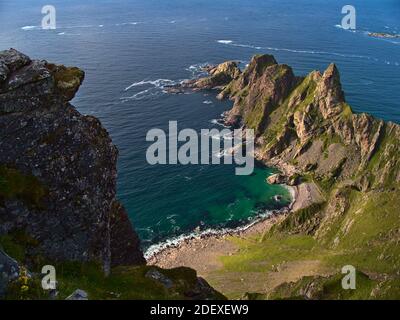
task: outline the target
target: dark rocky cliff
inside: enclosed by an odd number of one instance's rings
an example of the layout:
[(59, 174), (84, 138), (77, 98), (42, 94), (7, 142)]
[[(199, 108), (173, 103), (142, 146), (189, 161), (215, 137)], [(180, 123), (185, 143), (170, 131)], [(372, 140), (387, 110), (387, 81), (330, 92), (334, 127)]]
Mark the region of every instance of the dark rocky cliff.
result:
[[(226, 299), (204, 280), (198, 277), (196, 271), (188, 268), (180, 268), (168, 270), (146, 265), (137, 235), (132, 226), (124, 207), (116, 200), (116, 165), (118, 153), (107, 132), (96, 118), (80, 114), (69, 102), (73, 98), (84, 78), (84, 72), (77, 68), (72, 68), (31, 59), (17, 50), (0, 51), (0, 299), (197, 299)], [(55, 266), (57, 274), (57, 289), (49, 292), (43, 289), (41, 283), (41, 267), (51, 264)]]
[(26, 258), (28, 265), (40, 256), (47, 261), (94, 261), (100, 263), (107, 273), (113, 265), (124, 265), (141, 264), (145, 262), (139, 246), (139, 240), (128, 219), (126, 212), (116, 199), (116, 165), (118, 153), (107, 132), (96, 118), (80, 114), (69, 102), (73, 98), (84, 78), (84, 72), (77, 68), (70, 68), (32, 59), (13, 49), (0, 52), (0, 237), (5, 235), (17, 239), (23, 239), (26, 243)]

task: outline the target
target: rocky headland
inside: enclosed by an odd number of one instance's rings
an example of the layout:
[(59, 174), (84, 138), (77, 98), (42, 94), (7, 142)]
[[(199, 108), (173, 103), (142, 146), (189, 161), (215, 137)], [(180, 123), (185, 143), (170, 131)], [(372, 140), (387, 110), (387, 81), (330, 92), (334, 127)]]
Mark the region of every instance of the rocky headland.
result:
[[(257, 55), (252, 58), (247, 68), (242, 72), (233, 60), (211, 68), (210, 76), (182, 84), (183, 88), (197, 90), (219, 90), (217, 98), (233, 100), (233, 108), (226, 112), (223, 121), (225, 125), (255, 129), (256, 136), (256, 157), (270, 167), (276, 167), (282, 172), (268, 178), (268, 183), (288, 184), (296, 190), (296, 200), (290, 213), (271, 223), (263, 221), (257, 231), (242, 235), (208, 238), (206, 242), (195, 239), (160, 253), (160, 257), (153, 257), (151, 263), (172, 267), (176, 262), (201, 269), (201, 274), (216, 288), (233, 298), (271, 299), (277, 298), (328, 299), (357, 298), (400, 298), (400, 221), (399, 200), (396, 195), (400, 187), (400, 125), (390, 122), (385, 122), (364, 113), (354, 113), (346, 102), (337, 67), (332, 63), (324, 72), (314, 71), (306, 76), (296, 76), (290, 66), (278, 63), (272, 55)], [(341, 268), (349, 263), (355, 267), (362, 289), (355, 291), (340, 291)], [(222, 248), (229, 248), (228, 252), (222, 253)], [(201, 265), (211, 266), (204, 270)]]

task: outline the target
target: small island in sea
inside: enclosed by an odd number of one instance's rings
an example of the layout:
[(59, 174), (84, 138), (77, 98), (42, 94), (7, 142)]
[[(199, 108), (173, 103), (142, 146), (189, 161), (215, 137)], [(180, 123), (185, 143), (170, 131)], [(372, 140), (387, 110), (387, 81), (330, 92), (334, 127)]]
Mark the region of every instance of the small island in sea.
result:
[(372, 32), (368, 33), (368, 36), (378, 38), (382, 38), (393, 39), (400, 38), (400, 34), (396, 34), (380, 32)]

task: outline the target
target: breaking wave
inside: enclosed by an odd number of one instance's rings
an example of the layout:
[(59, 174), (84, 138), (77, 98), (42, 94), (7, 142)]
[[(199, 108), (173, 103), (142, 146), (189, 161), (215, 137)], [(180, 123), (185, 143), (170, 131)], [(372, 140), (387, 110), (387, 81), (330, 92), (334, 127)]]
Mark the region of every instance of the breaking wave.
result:
[(40, 26), (36, 26), (28, 25), (29, 26), (24, 26), (20, 28), (25, 31), (31, 30), (40, 29)]
[(202, 231), (198, 230), (195, 230), (192, 232), (168, 239), (160, 243), (151, 245), (152, 246), (148, 247), (144, 254), (146, 260), (148, 260), (160, 252), (171, 247), (175, 247), (179, 246), (183, 242), (189, 240), (209, 237), (216, 236), (221, 236), (229, 234), (238, 233), (245, 231), (254, 225), (266, 219), (272, 215), (277, 212), (282, 212), (288, 210), (288, 207), (278, 210), (273, 211), (269, 210), (266, 210), (262, 212), (259, 212), (257, 216), (248, 219), (247, 224), (236, 228), (210, 228)]
[(269, 47), (257, 46), (249, 44), (241, 44), (233, 42), (227, 43), (222, 43), (218, 40), (219, 43), (226, 45), (237, 47), (247, 48), (259, 50), (280, 51), (301, 54), (320, 55), (333, 56), (337, 56), (346, 58), (350, 58), (363, 59), (372, 61), (379, 62), (389, 65), (399, 66), (399, 62), (393, 61), (384, 61), (377, 58), (372, 57), (364, 55), (350, 54), (341, 53), (315, 50), (291, 49), (287, 48)]
[(217, 40), (218, 43), (225, 44), (230, 44), (234, 42), (231, 40)]

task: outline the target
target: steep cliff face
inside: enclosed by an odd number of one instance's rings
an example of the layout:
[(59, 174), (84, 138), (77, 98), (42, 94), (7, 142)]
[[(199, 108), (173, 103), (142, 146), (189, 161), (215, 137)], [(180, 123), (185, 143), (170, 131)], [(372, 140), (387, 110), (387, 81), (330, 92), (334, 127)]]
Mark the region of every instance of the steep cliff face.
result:
[[(400, 188), (400, 125), (379, 120), (365, 113), (355, 114), (347, 103), (341, 86), (339, 71), (333, 63), (323, 72), (315, 71), (304, 77), (296, 77), (287, 65), (279, 65), (271, 55), (254, 56), (247, 69), (222, 89), (218, 97), (233, 99), (233, 108), (226, 113), (225, 122), (230, 125), (247, 127), (255, 130), (257, 137), (257, 157), (268, 164), (279, 168), (283, 173), (269, 178), (270, 183), (289, 183), (298, 189), (302, 205), (295, 205), (293, 212), (264, 237), (266, 247), (279, 238), (282, 244), (287, 240), (286, 249), (289, 255), (284, 258), (273, 255), (280, 250), (268, 248), (271, 253), (265, 253), (267, 261), (274, 261), (285, 267), (291, 259), (302, 265), (302, 260), (309, 259), (324, 267), (324, 276), (300, 280), (294, 285), (283, 286), (263, 297), (340, 298), (342, 293), (336, 291), (324, 296), (325, 284), (339, 281), (340, 277), (326, 277), (326, 273), (340, 273), (342, 265), (353, 264), (363, 275), (365, 291), (360, 291), (353, 297), (387, 297), (400, 296), (400, 291), (393, 288), (399, 280), (400, 268), (399, 252), (400, 234), (400, 202), (396, 195)], [(303, 248), (301, 240), (314, 244)], [(301, 252), (301, 258), (290, 256), (294, 252)], [(245, 257), (235, 259), (252, 265)], [(306, 288), (314, 285), (317, 289), (312, 292)], [(262, 250), (261, 245), (257, 245), (256, 251)], [(295, 239), (300, 239), (297, 245)]]
[(82, 115), (68, 102), (73, 98), (84, 78), (84, 72), (77, 68), (69, 68), (31, 59), (18, 51), (11, 49), (0, 52), (0, 236), (7, 236), (25, 242), (27, 263), (33, 263), (39, 256), (48, 261), (94, 261), (102, 264), (106, 272), (113, 265), (143, 264), (145, 262), (139, 246), (139, 240), (128, 219), (125, 211), (115, 198), (116, 188), (116, 165), (118, 153), (107, 132), (96, 118)]
[[(73, 98), (84, 78), (83, 70), (34, 60), (13, 49), (0, 52), (0, 299), (64, 299), (74, 292), (81, 292), (90, 299), (226, 299), (190, 268), (180, 268), (168, 270), (147, 266), (139, 245), (139, 239), (130, 222), (124, 208), (116, 199), (116, 165), (118, 153), (107, 132), (96, 118), (80, 114), (69, 102)], [(42, 289), (40, 269), (47, 264), (55, 265), (57, 277), (57, 290), (49, 292)], [(74, 291), (78, 288), (85, 290)]]

